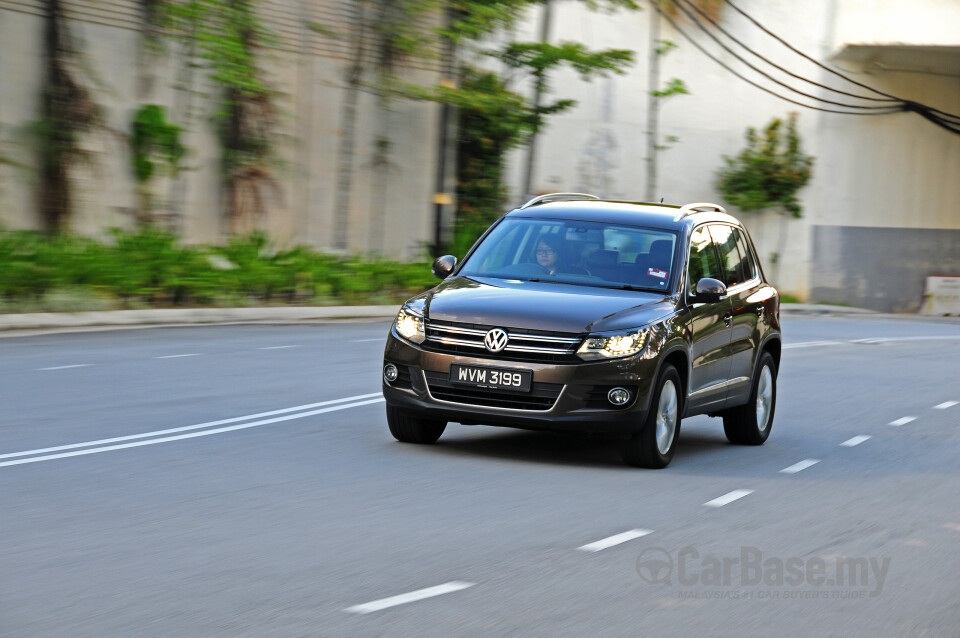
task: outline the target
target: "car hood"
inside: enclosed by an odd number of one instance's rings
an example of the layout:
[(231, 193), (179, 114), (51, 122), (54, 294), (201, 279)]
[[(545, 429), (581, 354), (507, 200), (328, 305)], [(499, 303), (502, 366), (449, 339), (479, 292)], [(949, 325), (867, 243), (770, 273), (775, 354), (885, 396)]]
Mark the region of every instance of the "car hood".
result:
[(422, 313), (429, 320), (479, 324), (500, 327), (572, 333), (613, 331), (641, 327), (674, 312), (675, 300), (660, 293), (609, 289), (578, 285), (483, 278), (451, 277), (432, 289), (410, 300), (407, 305)]

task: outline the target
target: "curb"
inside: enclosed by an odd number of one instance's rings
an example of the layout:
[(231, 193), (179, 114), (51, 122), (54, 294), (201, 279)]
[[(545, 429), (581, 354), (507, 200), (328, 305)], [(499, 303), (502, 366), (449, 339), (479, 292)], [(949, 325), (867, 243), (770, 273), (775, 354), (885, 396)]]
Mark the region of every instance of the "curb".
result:
[[(34, 331), (61, 331), (189, 325), (242, 323), (283, 323), (393, 319), (401, 304), (390, 305), (233, 308), (162, 309), (101, 311), (70, 313), (44, 313), (0, 314), (0, 335)], [(781, 313), (792, 316), (824, 316), (853, 315), (867, 317), (890, 317), (902, 319), (932, 319), (923, 315), (909, 314), (890, 315), (867, 309), (821, 304), (781, 304)]]
[(260, 322), (285, 322), (372, 319), (393, 319), (401, 306), (397, 305), (379, 306), (280, 307), (276, 308), (157, 309), (153, 310), (126, 310), (68, 313), (33, 313), (0, 315), (0, 332), (30, 330), (53, 330), (101, 327), (123, 327)]

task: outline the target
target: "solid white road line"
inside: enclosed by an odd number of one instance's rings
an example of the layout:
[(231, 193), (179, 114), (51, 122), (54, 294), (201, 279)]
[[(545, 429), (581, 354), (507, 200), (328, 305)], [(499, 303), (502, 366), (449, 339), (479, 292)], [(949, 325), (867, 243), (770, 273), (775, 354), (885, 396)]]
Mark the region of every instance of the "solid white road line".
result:
[(916, 341), (935, 341), (960, 339), (960, 336), (954, 335), (943, 335), (939, 336), (915, 336), (893, 337), (865, 338), (853, 340), (850, 343), (874, 344)]
[(914, 416), (906, 416), (889, 423), (889, 425), (894, 426), (901, 426), (910, 423), (918, 418)]
[(840, 345), (844, 342), (836, 341), (814, 341), (810, 342), (804, 342), (784, 344), (781, 348), (788, 349), (794, 348), (815, 347)]
[(280, 345), (282, 346), (261, 347), (260, 350), (274, 350), (283, 349), (296, 348), (301, 347), (298, 345)]
[(474, 583), (458, 581), (452, 581), (444, 584), (366, 603), (347, 608), (343, 610), (350, 613), (365, 614), (412, 602), (462, 590), (474, 586)]
[(751, 494), (754, 490), (743, 489), (735, 490), (705, 503), (704, 506), (718, 508)]
[(944, 410), (954, 406), (958, 404), (958, 401), (948, 401), (934, 406), (934, 409)]
[(618, 534), (577, 548), (579, 550), (587, 552), (597, 552), (652, 533), (652, 530), (640, 529), (634, 529), (629, 531)]
[(871, 435), (859, 435), (847, 440), (840, 444), (840, 446), (849, 447), (853, 447), (858, 445), (862, 443), (871, 438)]
[(359, 343), (379, 341), (382, 342), (386, 340), (386, 338), (384, 337), (378, 337), (380, 338), (366, 339), (359, 339), (351, 340), (351, 342), (355, 343)]
[(381, 397), (381, 393), (374, 393), (349, 397), (270, 411), (192, 425), (131, 435), (38, 449), (0, 455), (0, 459), (18, 457), (100, 445), (163, 435), (200, 429), (255, 419), (342, 403), (358, 401), (375, 397)]
[(0, 463), (0, 467), (32, 463), (118, 450), (205, 436), (249, 428), (341, 410), (376, 403), (383, 402), (383, 397), (376, 399), (341, 405), (269, 419), (227, 427), (201, 431), (175, 436), (150, 439), (133, 443), (94, 448), (65, 453), (34, 457)]
[(76, 368), (89, 367), (95, 364), (73, 364), (75, 365), (56, 366), (52, 367), (48, 367), (37, 369), (39, 371), (59, 370)]
[(794, 474), (810, 467), (820, 462), (820, 459), (806, 459), (781, 470), (780, 473), (790, 474)]
[(200, 353), (186, 353), (188, 354), (183, 354), (169, 355), (154, 357), (156, 359), (167, 359), (178, 358), (189, 357), (200, 356)]

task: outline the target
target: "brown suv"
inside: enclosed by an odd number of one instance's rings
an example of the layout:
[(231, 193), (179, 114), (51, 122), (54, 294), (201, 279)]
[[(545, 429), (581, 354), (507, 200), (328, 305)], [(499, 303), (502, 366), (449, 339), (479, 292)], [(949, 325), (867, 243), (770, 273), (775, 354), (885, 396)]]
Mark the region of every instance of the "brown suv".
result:
[(504, 216), (489, 228), (458, 266), (453, 256), (440, 257), (432, 268), (443, 283), (405, 303), (390, 331), (384, 355), (383, 388), (390, 431), (400, 442), (435, 443), (449, 422), (610, 435), (624, 439), (623, 456), (628, 464), (658, 468), (666, 466), (674, 455), (681, 417), (703, 414), (722, 417), (726, 436), (733, 443), (760, 445), (768, 438), (774, 417), (777, 374), (781, 351), (778, 292), (766, 282), (749, 235), (740, 223), (715, 204), (662, 205), (601, 201), (587, 194), (542, 195)]

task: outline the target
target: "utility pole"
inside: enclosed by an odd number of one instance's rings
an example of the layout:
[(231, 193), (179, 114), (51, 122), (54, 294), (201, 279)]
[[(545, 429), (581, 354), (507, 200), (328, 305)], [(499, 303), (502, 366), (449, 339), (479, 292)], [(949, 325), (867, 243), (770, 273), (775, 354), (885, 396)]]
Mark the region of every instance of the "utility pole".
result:
[[(457, 122), (456, 111), (451, 104), (444, 102), (440, 106), (440, 115), (438, 137), (438, 157), (436, 169), (434, 194), (432, 202), (434, 207), (433, 232), (433, 249), (436, 257), (443, 255), (446, 251), (450, 233), (450, 218), (453, 213), (455, 182), (457, 139)], [(444, 87), (452, 89), (457, 87), (459, 74), (457, 61), (458, 49), (453, 40), (444, 37), (443, 50), (443, 65), (441, 83)], [(455, 18), (453, 9), (447, 7), (444, 12), (444, 25), (448, 28)], [(450, 215), (444, 215), (447, 209), (451, 210)]]
[[(528, 145), (528, 151), (523, 184), (524, 201), (533, 197), (532, 184), (535, 166), (536, 152), (536, 140), (538, 131), (535, 130), (531, 135)], [(540, 36), (540, 42), (548, 43), (552, 16), (552, 7), (551, 0), (544, 0)], [(535, 78), (535, 88), (533, 100), (534, 113), (538, 113), (542, 98), (542, 90), (540, 78)]]
[(647, 144), (645, 201), (652, 202), (657, 201), (657, 148), (659, 117), (659, 98), (655, 95), (659, 88), (659, 63), (658, 42), (660, 38), (660, 18), (658, 0), (651, 0), (654, 10), (650, 11), (649, 69), (648, 74), (648, 93)]

